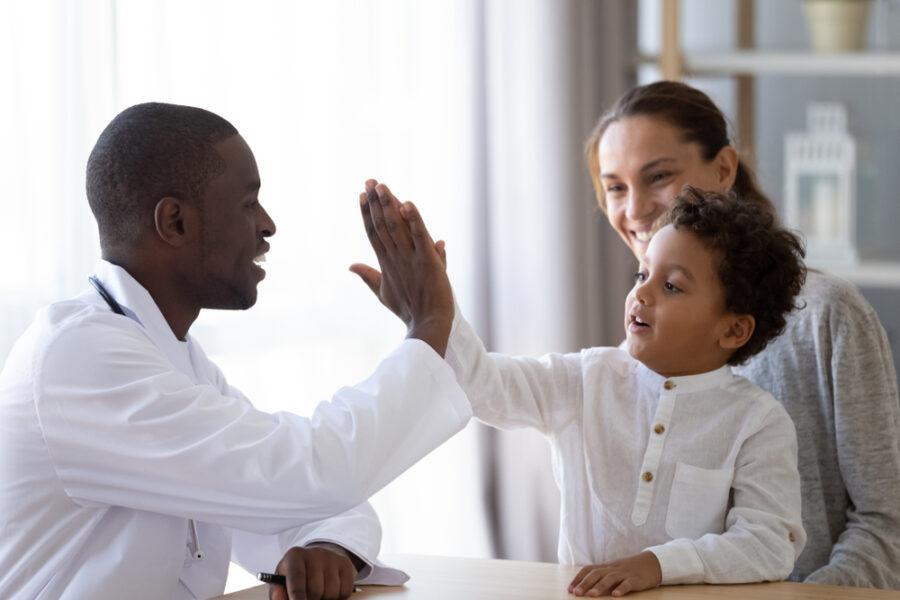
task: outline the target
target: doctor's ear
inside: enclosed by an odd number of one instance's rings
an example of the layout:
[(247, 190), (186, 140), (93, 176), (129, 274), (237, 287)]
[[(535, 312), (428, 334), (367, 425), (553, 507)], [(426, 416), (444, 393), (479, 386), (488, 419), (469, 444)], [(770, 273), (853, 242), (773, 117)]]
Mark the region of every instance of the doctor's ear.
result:
[(173, 246), (180, 246), (185, 243), (189, 227), (195, 215), (193, 210), (178, 198), (169, 196), (161, 199), (157, 204), (154, 211), (154, 223), (157, 234), (164, 242)]

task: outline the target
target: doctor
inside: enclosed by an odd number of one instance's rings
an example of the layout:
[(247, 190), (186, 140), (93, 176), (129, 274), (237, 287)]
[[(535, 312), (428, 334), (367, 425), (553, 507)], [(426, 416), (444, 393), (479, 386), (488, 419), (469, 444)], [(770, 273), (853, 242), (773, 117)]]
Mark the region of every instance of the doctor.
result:
[[(208, 598), (222, 593), (230, 558), (251, 571), (274, 571), (287, 576), (287, 587), (272, 586), (273, 598), (347, 598), (354, 582), (398, 584), (407, 577), (377, 562), (381, 531), (367, 498), (464, 426), (471, 408), (443, 357), (453, 316), (453, 298), (436, 248), (419, 220), (398, 261), (380, 263), (385, 276), (375, 287), (380, 299), (407, 322), (409, 335), (366, 381), (319, 405), (310, 420), (290, 413), (261, 413), (229, 383), (187, 331), (203, 308), (246, 309), (254, 304), (264, 272), (257, 262), (267, 251), (276, 226), (259, 202), (260, 180), (253, 153), (234, 127), (219, 116), (199, 108), (152, 103), (133, 106), (117, 116), (100, 135), (87, 165), (87, 196), (99, 228), (102, 255), (90, 287), (81, 295), (43, 309), (12, 351), (0, 377), (0, 597), (21, 599), (132, 598)], [(384, 234), (384, 221), (396, 219), (385, 189), (371, 182), (360, 203), (374, 241)], [(428, 277), (409, 276), (414, 268)]]

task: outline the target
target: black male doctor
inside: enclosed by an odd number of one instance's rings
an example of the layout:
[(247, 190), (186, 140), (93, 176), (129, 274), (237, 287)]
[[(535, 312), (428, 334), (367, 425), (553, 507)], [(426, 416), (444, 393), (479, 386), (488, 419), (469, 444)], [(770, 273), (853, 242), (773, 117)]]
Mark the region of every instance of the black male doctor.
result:
[[(403, 260), (379, 264), (385, 277), (372, 281), (369, 267), (352, 267), (408, 325), (408, 336), (362, 384), (342, 389), (308, 419), (289, 413), (264, 414), (231, 385), (187, 332), (202, 308), (245, 309), (253, 305), (265, 273), (258, 263), (268, 250), (276, 226), (258, 201), (260, 180), (253, 153), (234, 127), (218, 115), (196, 108), (149, 102), (123, 111), (104, 129), (87, 163), (87, 196), (98, 224), (103, 255), (84, 294), (43, 309), (12, 351), (0, 376), (0, 597), (23, 599), (129, 598), (136, 599), (203, 599), (222, 593), (230, 559), (252, 571), (275, 571), (287, 576), (287, 586), (271, 586), (272, 598), (347, 598), (354, 582), (398, 584), (406, 577), (376, 561), (382, 531), (366, 499), (464, 426), (470, 417), (470, 407), (443, 356), (453, 317), (453, 298), (437, 248), (417, 219)], [(373, 241), (396, 218), (383, 189), (370, 182), (360, 202)], [(302, 394), (302, 384), (284, 393)]]

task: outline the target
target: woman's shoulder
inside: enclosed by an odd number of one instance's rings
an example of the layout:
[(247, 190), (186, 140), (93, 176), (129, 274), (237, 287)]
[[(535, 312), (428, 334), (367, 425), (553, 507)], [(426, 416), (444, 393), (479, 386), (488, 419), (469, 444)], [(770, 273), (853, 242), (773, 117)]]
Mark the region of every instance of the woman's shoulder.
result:
[(792, 314), (802, 319), (804, 315), (814, 316), (818, 319), (827, 314), (833, 318), (854, 318), (863, 317), (868, 318), (875, 315), (874, 309), (854, 284), (844, 279), (816, 270), (810, 270), (797, 302), (799, 309)]

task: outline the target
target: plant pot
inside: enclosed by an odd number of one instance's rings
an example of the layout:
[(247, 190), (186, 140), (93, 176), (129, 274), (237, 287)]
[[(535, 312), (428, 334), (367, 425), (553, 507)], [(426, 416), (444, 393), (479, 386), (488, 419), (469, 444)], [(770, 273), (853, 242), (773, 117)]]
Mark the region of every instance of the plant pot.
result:
[(863, 49), (870, 0), (804, 0), (803, 5), (808, 25), (812, 47), (815, 51), (826, 52), (854, 51)]

